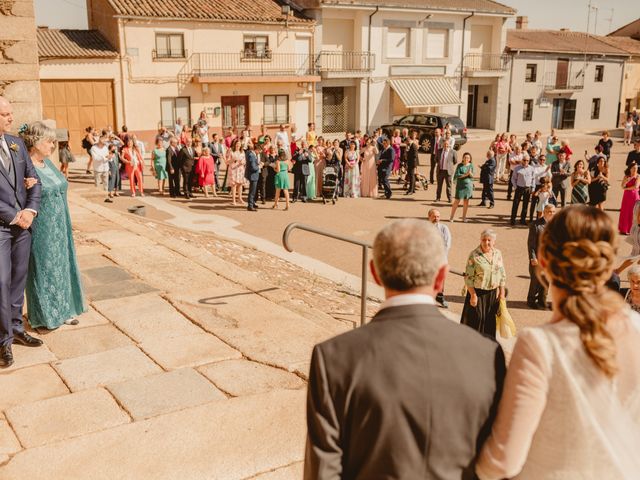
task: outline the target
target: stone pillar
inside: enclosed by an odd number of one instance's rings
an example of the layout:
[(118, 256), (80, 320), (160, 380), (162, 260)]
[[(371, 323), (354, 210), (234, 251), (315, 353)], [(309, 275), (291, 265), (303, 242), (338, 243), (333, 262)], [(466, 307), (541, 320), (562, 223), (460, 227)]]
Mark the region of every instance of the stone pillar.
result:
[(21, 124), (41, 119), (42, 113), (42, 107), (39, 78), (38, 53), (35, 18), (33, 0), (0, 0), (0, 94), (12, 102), (14, 109), (14, 121), (13, 128), (15, 133)]

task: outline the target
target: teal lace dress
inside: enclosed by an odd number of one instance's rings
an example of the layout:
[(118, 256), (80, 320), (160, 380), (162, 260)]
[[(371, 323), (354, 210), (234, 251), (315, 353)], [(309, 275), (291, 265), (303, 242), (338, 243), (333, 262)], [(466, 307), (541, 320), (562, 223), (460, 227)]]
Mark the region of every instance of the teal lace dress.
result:
[(66, 321), (86, 311), (72, 233), (71, 222), (67, 201), (68, 183), (51, 161), (46, 158), (44, 167), (37, 169), (42, 185), (40, 210), (33, 223), (32, 244), (28, 273), (26, 291), (29, 323), (34, 328), (56, 329)]

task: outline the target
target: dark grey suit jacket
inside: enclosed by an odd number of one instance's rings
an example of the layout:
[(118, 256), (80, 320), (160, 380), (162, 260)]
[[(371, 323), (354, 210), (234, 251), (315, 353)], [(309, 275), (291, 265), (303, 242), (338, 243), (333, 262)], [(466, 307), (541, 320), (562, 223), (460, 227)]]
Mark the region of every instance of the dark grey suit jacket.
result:
[(336, 337), (316, 346), (313, 352), (309, 379), (307, 413), (308, 433), (304, 479), (416, 480), (431, 479), (437, 480), (472, 479), (476, 455), (490, 431), (501, 392), (505, 371), (504, 355), (499, 345), (465, 326), (455, 324), (440, 314), (434, 305), (409, 305), (383, 309), (365, 326)]

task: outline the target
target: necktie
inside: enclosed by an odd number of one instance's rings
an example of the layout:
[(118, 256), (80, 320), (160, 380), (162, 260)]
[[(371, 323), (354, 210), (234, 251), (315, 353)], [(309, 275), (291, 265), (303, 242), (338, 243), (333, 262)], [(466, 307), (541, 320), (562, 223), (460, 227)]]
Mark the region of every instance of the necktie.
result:
[(4, 138), (5, 137), (0, 137), (0, 158), (5, 169), (8, 173), (10, 170), (11, 160), (9, 155), (5, 149), (5, 145), (6, 145)]

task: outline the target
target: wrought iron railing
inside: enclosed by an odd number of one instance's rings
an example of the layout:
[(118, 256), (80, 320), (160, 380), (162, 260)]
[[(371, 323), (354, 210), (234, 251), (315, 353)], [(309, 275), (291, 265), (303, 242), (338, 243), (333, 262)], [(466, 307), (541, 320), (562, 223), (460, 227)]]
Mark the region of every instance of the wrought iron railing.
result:
[(317, 67), (320, 72), (351, 72), (355, 73), (362, 72), (371, 72), (375, 67), (375, 54), (368, 52), (355, 52), (325, 51), (321, 51), (318, 55), (316, 62)]
[(464, 58), (463, 67), (465, 73), (486, 71), (487, 72), (493, 71), (494, 72), (499, 72), (509, 70), (511, 58), (508, 54), (495, 54), (473, 53), (467, 53)]
[(570, 69), (569, 70), (566, 75), (557, 75), (557, 72), (547, 72), (545, 73), (543, 85), (545, 90), (582, 90), (584, 87), (584, 76), (581, 71), (577, 72)]
[(317, 74), (312, 55), (293, 53), (271, 53), (263, 55), (254, 55), (245, 51), (236, 53), (196, 53), (192, 54), (178, 75), (182, 81), (189, 80), (194, 77), (236, 76), (305, 76)]

